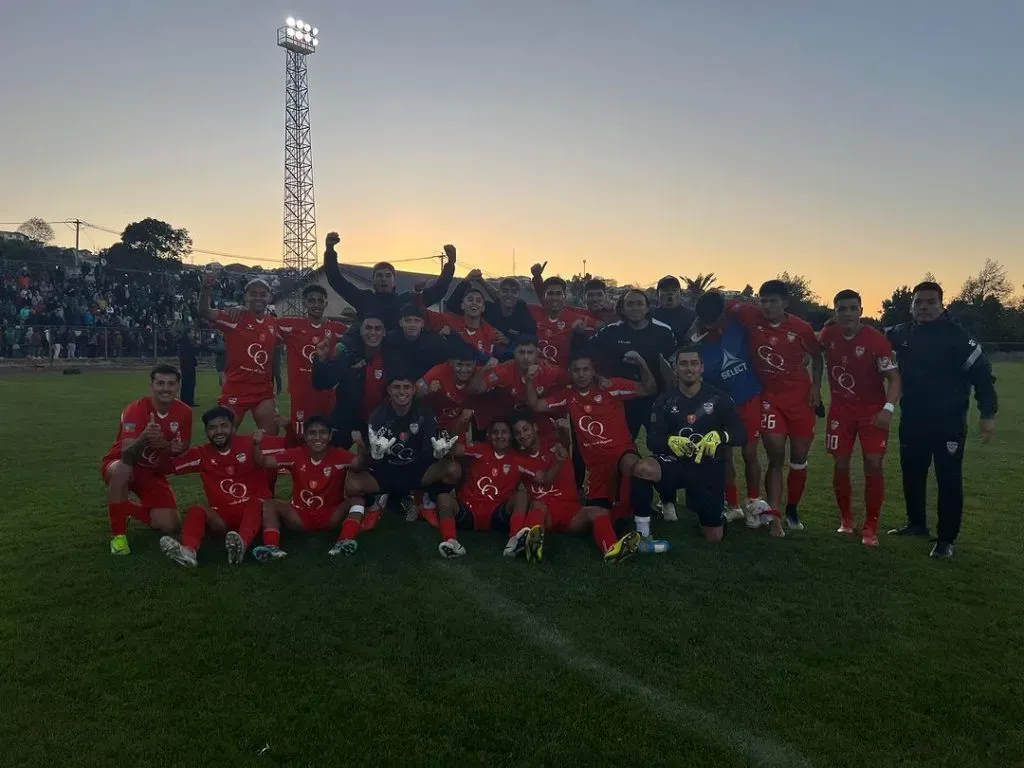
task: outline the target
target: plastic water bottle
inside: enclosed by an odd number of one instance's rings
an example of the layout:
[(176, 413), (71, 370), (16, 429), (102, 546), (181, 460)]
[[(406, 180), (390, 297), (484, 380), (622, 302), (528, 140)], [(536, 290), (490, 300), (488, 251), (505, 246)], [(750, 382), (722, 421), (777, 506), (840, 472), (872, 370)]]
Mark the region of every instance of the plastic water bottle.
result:
[(644, 538), (641, 542), (638, 548), (639, 552), (647, 554), (657, 554), (669, 552), (672, 546), (668, 540), (657, 540), (649, 538)]

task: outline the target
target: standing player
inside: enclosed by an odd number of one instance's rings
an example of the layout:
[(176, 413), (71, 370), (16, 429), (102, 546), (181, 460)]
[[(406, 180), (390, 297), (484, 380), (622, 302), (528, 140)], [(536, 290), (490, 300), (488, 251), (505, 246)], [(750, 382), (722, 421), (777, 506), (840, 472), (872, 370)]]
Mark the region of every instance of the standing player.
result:
[(587, 337), (601, 324), (581, 310), (566, 306), (566, 282), (560, 277), (541, 278), (545, 264), (535, 264), (532, 268), (535, 287), (539, 287), (538, 294), (543, 306), (530, 306), (529, 310), (536, 324), (539, 350), (543, 359), (557, 367), (568, 368), (571, 344), (574, 334)]
[(545, 532), (560, 533), (580, 533), (589, 528), (606, 562), (616, 563), (636, 553), (641, 542), (641, 535), (634, 530), (617, 539), (608, 509), (594, 505), (585, 506), (580, 502), (571, 465), (563, 446), (556, 441), (541, 442), (537, 427), (530, 414), (519, 412), (512, 418), (512, 428), (520, 450), (517, 456), (521, 473), (529, 479), (526, 485), (529, 501), (528, 512), (521, 517), (513, 516), (509, 529), (511, 535), (504, 551), (505, 556), (514, 557), (523, 551), (527, 559), (539, 562), (543, 559)]
[(596, 278), (589, 278), (584, 285), (584, 299), (586, 310), (590, 317), (602, 325), (616, 322), (620, 319), (614, 302), (609, 299), (605, 282)]
[[(768, 280), (759, 289), (760, 307), (746, 303), (733, 303), (730, 308), (750, 334), (750, 342), (758, 375), (763, 387), (761, 432), (768, 459), (768, 469), (765, 483), (771, 514), (776, 517), (781, 506), (783, 465), (786, 459), (786, 444), (789, 440), (789, 471), (787, 479), (786, 525), (792, 529), (804, 529), (797, 510), (807, 482), (807, 458), (813, 439), (816, 420), (815, 410), (820, 406), (823, 366), (818, 339), (808, 323), (786, 312), (790, 290), (782, 280)], [(773, 525), (773, 535), (785, 535), (777, 518)], [(810, 356), (812, 373), (809, 377), (804, 360)]]
[(456, 493), (458, 504), (457, 527), (468, 530), (486, 531), (494, 528), (510, 529), (510, 521), (522, 519), (526, 512), (527, 499), (525, 493), (518, 491), (521, 477), (518, 458), (511, 450), (511, 432), (509, 424), (502, 418), (496, 418), (490, 425), (487, 432), (488, 442), (456, 447), (455, 455), (463, 457), (469, 462), (469, 469), (464, 481)]
[(225, 382), (218, 403), (234, 412), (236, 424), (241, 424), (247, 412), (252, 411), (256, 427), (273, 436), (277, 430), (277, 416), (274, 395), (273, 360), (279, 336), (276, 318), (267, 313), (271, 288), (263, 278), (252, 279), (245, 286), (245, 311), (232, 320), (235, 313), (214, 309), (211, 302), (215, 276), (209, 273), (204, 278), (199, 298), (199, 313), (224, 335), (227, 354), (227, 368)]
[(882, 333), (861, 323), (862, 303), (860, 295), (852, 290), (842, 290), (834, 298), (834, 324), (827, 325), (819, 335), (826, 362), (831, 397), (828, 416), (827, 449), (834, 459), (833, 487), (841, 521), (838, 533), (853, 534), (852, 491), (850, 472), (854, 443), (859, 438), (863, 455), (866, 515), (862, 535), (862, 544), (873, 547), (878, 546), (877, 525), (884, 498), (883, 463), (892, 416), (901, 393), (901, 379), (893, 358), (892, 346)]
[(338, 339), (348, 330), (348, 326), (339, 322), (325, 319), (327, 293), (320, 285), (308, 285), (302, 293), (306, 317), (283, 317), (278, 320), (279, 333), (284, 342), (287, 354), (288, 386), (291, 413), (287, 433), (291, 445), (298, 446), (303, 444), (302, 435), (306, 418), (312, 415), (328, 416), (334, 408), (335, 398), (333, 389), (319, 390), (314, 388), (312, 378), (313, 359), (318, 345), (325, 340)]
[(252, 437), (237, 436), (233, 411), (220, 405), (204, 413), (202, 418), (209, 444), (191, 448), (174, 461), (174, 473), (181, 475), (199, 472), (208, 506), (193, 506), (187, 511), (182, 528), (180, 542), (169, 536), (161, 537), (160, 547), (168, 557), (182, 565), (192, 567), (197, 565), (196, 555), (206, 531), (224, 535), (229, 564), (241, 564), (248, 547), (259, 530), (264, 500), (271, 498), (266, 471), (255, 462)]
[(607, 388), (599, 385), (592, 358), (584, 349), (573, 360), (570, 366), (572, 384), (542, 400), (538, 395), (532, 379), (527, 378), (527, 398), (533, 410), (543, 413), (568, 411), (579, 440), (578, 448), (588, 469), (587, 504), (621, 512), (623, 505), (632, 502), (637, 530), (643, 538), (650, 538), (650, 485), (631, 486), (628, 480), (640, 458), (629, 432), (622, 400), (649, 396), (658, 390), (655, 379), (641, 355), (635, 351), (627, 352), (625, 358), (641, 368), (642, 382), (612, 377)]
[(652, 483), (674, 495), (680, 490), (686, 490), (687, 505), (697, 513), (705, 541), (716, 542), (722, 540), (725, 478), (724, 446), (746, 444), (743, 426), (730, 397), (724, 392), (706, 384), (702, 380), (703, 365), (697, 346), (684, 346), (676, 353), (676, 371), (677, 387), (660, 395), (653, 408), (647, 434), (648, 446), (653, 455), (640, 461), (634, 471), (636, 485)]
[(739, 322), (726, 311), (726, 300), (719, 291), (710, 291), (700, 296), (696, 303), (696, 321), (688, 336), (687, 342), (698, 346), (703, 367), (702, 379), (712, 386), (728, 393), (745, 428), (745, 443), (742, 447), (747, 493), (747, 502), (742, 510), (739, 506), (739, 495), (730, 448), (726, 446), (724, 460), (726, 471), (726, 520), (736, 521), (745, 515), (748, 528), (758, 528), (761, 524), (761, 515), (769, 511), (769, 506), (761, 497), (761, 471), (758, 454), (762, 413), (762, 387), (751, 358), (749, 334)]
[(314, 415), (306, 419), (305, 445), (272, 454), (263, 452), (263, 435), (258, 431), (253, 434), (254, 456), (257, 465), (270, 470), (284, 468), (291, 474), (293, 486), (291, 503), (275, 499), (268, 499), (263, 506), (263, 544), (253, 549), (253, 557), (261, 562), (285, 557), (287, 553), (280, 547), (280, 533), (282, 520), (291, 531), (314, 531), (340, 529), (343, 519), (350, 510), (361, 515), (364, 511), (363, 499), (359, 498), (346, 499), (345, 488), (349, 470), (359, 468), (359, 462), (355, 454), (342, 448), (331, 446), (330, 425), (324, 416)]
[[(166, 476), (171, 468), (170, 460), (186, 451), (191, 441), (192, 418), (191, 407), (177, 399), (181, 376), (177, 368), (169, 365), (158, 365), (150, 373), (151, 395), (131, 403), (122, 411), (117, 439), (103, 458), (101, 472), (108, 489), (108, 512), (111, 530), (110, 551), (117, 556), (131, 554), (127, 538), (127, 519), (132, 517), (165, 533), (177, 531), (179, 520), (176, 498)], [(130, 492), (138, 497), (138, 503), (129, 500)]]
[(441, 313), (428, 310), (427, 316), (432, 328), (443, 334), (461, 337), (483, 360), (493, 359), (495, 347), (507, 345), (508, 339), (484, 320), (485, 296), (480, 288), (473, 286), (464, 291), (461, 301), (461, 314), (446, 312)]

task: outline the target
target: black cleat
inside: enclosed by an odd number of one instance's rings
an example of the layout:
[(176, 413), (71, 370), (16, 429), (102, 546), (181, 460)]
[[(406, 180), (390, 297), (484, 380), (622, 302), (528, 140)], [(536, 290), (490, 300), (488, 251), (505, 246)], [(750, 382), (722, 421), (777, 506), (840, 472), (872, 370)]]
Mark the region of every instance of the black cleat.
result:
[(892, 529), (888, 531), (888, 535), (905, 536), (920, 536), (927, 537), (931, 533), (926, 525), (908, 524), (901, 527)]
[(785, 521), (788, 528), (792, 530), (804, 530), (804, 526), (801, 520), (798, 512), (797, 505), (793, 504), (787, 504), (785, 515)]
[(934, 559), (949, 559), (953, 557), (954, 548), (951, 542), (938, 541), (930, 552), (930, 557)]

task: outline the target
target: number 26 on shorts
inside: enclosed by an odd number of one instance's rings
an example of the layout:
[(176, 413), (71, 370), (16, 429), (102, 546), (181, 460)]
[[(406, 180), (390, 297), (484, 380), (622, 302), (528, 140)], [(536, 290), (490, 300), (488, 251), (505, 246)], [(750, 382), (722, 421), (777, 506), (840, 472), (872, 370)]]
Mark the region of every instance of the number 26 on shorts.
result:
[(762, 415), (761, 422), (761, 428), (764, 430), (773, 430), (776, 425), (776, 414), (766, 413)]

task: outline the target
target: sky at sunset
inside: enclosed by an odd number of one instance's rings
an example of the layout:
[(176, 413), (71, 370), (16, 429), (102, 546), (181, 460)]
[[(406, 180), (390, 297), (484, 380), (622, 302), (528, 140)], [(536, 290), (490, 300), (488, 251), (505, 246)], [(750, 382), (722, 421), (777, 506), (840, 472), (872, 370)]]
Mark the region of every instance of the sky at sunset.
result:
[[(989, 256), (1006, 264), (1015, 285), (1024, 282), (1024, 9), (1022, 1), (625, 0), (376, 0), (372, 2), (231, 0), (158, 2), (36, 0), (4, 4), (1, 56), (0, 222), (75, 217), (120, 231), (130, 221), (152, 215), (190, 230), (197, 247), (269, 261), (281, 259), (285, 52), (276, 47), (276, 28), (291, 14), (320, 27), (322, 43), (308, 64), (319, 239), (333, 228), (342, 234), (343, 261), (359, 262), (426, 256), (452, 241), (465, 261), (496, 274), (511, 273), (513, 248), (521, 274), (535, 261), (549, 261), (548, 272), (566, 275), (582, 270), (645, 285), (664, 275), (714, 271), (727, 288), (759, 283), (783, 270), (804, 274), (823, 298), (844, 287), (860, 288), (871, 314), (896, 285), (915, 282), (929, 269), (952, 291)], [(82, 247), (105, 247), (112, 237), (88, 230)], [(59, 226), (58, 242), (72, 244), (69, 229)]]

